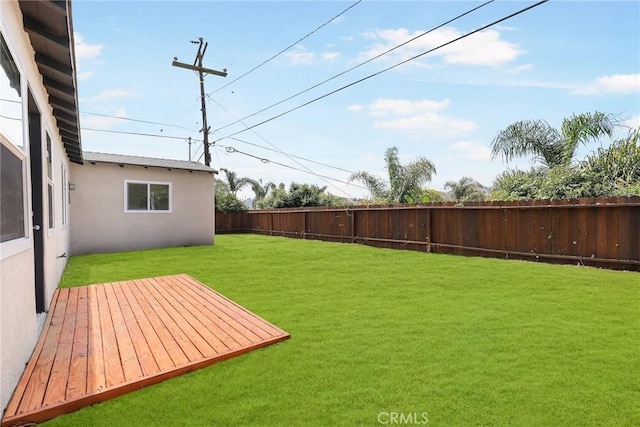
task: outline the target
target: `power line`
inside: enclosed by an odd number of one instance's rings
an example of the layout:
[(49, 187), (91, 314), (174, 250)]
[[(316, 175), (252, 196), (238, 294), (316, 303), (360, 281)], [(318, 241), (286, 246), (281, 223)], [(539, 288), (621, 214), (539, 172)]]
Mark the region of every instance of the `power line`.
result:
[(465, 34), (447, 42), (386, 68), (327, 93), (288, 110), (263, 121), (231, 134), (217, 140), (223, 140), (255, 128), (316, 102), (350, 87), (370, 79), (407, 63), (460, 40), (498, 24), (502, 22), (549, 1), (550, 0), (542, 0), (534, 4), (519, 10), (511, 14), (485, 25)]
[[(122, 131), (109, 130), (105, 129), (87, 128), (81, 128), (81, 130), (94, 131), (99, 132), (119, 134), (133, 135), (140, 136), (162, 138), (169, 139), (184, 140), (188, 140), (188, 137), (183, 137), (164, 135), (145, 133), (134, 132)], [(202, 140), (192, 139), (192, 141), (202, 142)]]
[[(101, 129), (89, 128), (82, 128), (82, 130), (95, 131), (100, 132), (131, 135), (182, 140), (188, 141), (189, 137), (183, 137), (164, 135), (145, 133)], [(263, 146), (236, 138), (229, 138), (243, 143), (274, 152), (278, 152), (285, 155), (293, 157), (323, 166), (353, 174), (354, 172), (310, 159), (286, 153), (282, 151)], [(267, 163), (271, 163), (291, 168), (311, 174), (322, 178), (322, 177), (339, 182), (345, 182), (333, 178), (329, 178), (310, 170), (302, 170), (267, 159)], [(193, 154), (193, 158), (197, 155), (203, 146), (197, 146), (196, 150)], [(203, 142), (202, 140), (191, 138), (191, 142)], [(262, 159), (262, 158), (237, 151), (243, 154), (256, 158)], [(350, 197), (352, 196), (340, 189), (336, 187), (337, 191), (342, 191)], [(197, 161), (199, 161), (205, 153), (201, 153)], [(354, 184), (350, 184), (357, 187), (364, 188)], [(13, 119), (17, 121), (21, 119)]]
[[(305, 169), (309, 172), (317, 176), (320, 176), (310, 169), (310, 168), (296, 160), (294, 157), (297, 157), (286, 153), (272, 143), (254, 130), (252, 130), (253, 133), (264, 141), (270, 145), (278, 152), (284, 155), (297, 164)], [(338, 190), (351, 197), (350, 195), (330, 182), (321, 177), (327, 184), (332, 186)], [(236, 117), (232, 113), (218, 102), (214, 100), (217, 105), (226, 112), (233, 117)], [(248, 126), (242, 121), (240, 122), (246, 127)]]
[(215, 130), (214, 132), (216, 132), (236, 124), (241, 121), (255, 116), (261, 113), (299, 96), (341, 76), (362, 66), (394, 51), (426, 35), (467, 15), (472, 13), (481, 8), (495, 1), (496, 0), (490, 0), (461, 14), (406, 41), (375, 56), (344, 71), (290, 96), (282, 100), (251, 114)]
[[(229, 138), (236, 141), (274, 152), (280, 153), (288, 156), (334, 169), (353, 174), (354, 172), (349, 170), (300, 156), (285, 152), (276, 147), (271, 148), (237, 138)], [(156, 134), (119, 131), (103, 129), (87, 128), (81, 128), (85, 130), (112, 133), (116, 133), (136, 135), (151, 137), (178, 139), (188, 140), (190, 137), (181, 137)], [(154, 124), (170, 127), (181, 128), (186, 130), (190, 130), (180, 126), (138, 119), (128, 118), (97, 113), (80, 111), (84, 114), (89, 114), (93, 115), (126, 120), (143, 123)], [(198, 145), (193, 153), (193, 158), (200, 152), (202, 146)], [(214, 100), (217, 105), (232, 116), (234, 115)], [(20, 119), (0, 115), (0, 117), (15, 120), (22, 120)], [(201, 139), (190, 138), (192, 142), (202, 142)], [(0, 101), (5, 101), (5, 99), (0, 98)], [(270, 145), (275, 146), (268, 141), (267, 141)], [(263, 139), (265, 138), (255, 133)]]
[(287, 47), (248, 71), (231, 81), (223, 86), (208, 94), (211, 95), (216, 93), (251, 73), (269, 62), (282, 54), (293, 47), (336, 19), (363, 1), (359, 0), (354, 3), (335, 16), (312, 31), (308, 33), (303, 37), (299, 39)]
[[(294, 170), (301, 172), (310, 174), (330, 180), (338, 182), (360, 188), (366, 190), (367, 188), (360, 185), (354, 184), (347, 181), (342, 180), (324, 175), (318, 174), (302, 169), (289, 165), (258, 156), (238, 150), (233, 147), (219, 144), (215, 146), (224, 148), (227, 153), (236, 153), (244, 155), (258, 160), (265, 164), (273, 164)], [(353, 196), (343, 191), (346, 194), (353, 198)]]
[(148, 124), (152, 124), (167, 127), (179, 128), (185, 130), (192, 132), (197, 133), (198, 131), (186, 128), (186, 127), (164, 123), (138, 119), (134, 119), (125, 117), (111, 115), (91, 112), (84, 111), (80, 111), (80, 113), (85, 114), (102, 117), (111, 118), (122, 120), (135, 122)]
[(232, 140), (267, 150), (273, 152), (284, 154), (288, 156), (316, 164), (345, 172), (352, 174), (356, 173), (354, 172), (340, 167), (334, 166), (314, 160), (300, 156), (285, 153), (285, 152), (267, 147), (254, 143), (248, 141), (233, 137), (231, 137)]

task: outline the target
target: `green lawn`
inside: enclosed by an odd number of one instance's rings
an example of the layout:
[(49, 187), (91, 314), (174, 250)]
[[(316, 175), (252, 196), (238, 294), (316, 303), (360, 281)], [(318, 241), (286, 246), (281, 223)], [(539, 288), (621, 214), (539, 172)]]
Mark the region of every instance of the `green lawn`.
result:
[(415, 421), (442, 426), (487, 425), (640, 426), (640, 274), (502, 260), (461, 257), (251, 235), (218, 235), (214, 247), (194, 247), (71, 257), (61, 287), (179, 273), (187, 273), (290, 333), (292, 339), (50, 421), (48, 426), (277, 425), (287, 426), (380, 425), (396, 412)]

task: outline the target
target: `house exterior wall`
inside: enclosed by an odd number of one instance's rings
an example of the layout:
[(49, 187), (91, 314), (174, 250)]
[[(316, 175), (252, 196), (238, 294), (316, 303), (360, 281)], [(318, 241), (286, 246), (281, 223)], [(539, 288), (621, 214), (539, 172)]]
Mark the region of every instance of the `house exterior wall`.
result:
[[(126, 164), (122, 166), (110, 163), (91, 163), (85, 161), (84, 165), (72, 165), (71, 213), (73, 220), (71, 235), (71, 251), (73, 255), (80, 254), (123, 251), (176, 246), (213, 245), (214, 229), (214, 200), (213, 196), (214, 174), (209, 172), (139, 166)], [(125, 181), (159, 182), (171, 184), (171, 213), (159, 212), (148, 213), (134, 212), (125, 212)]]
[[(20, 72), (23, 127), (22, 149), (18, 148), (24, 157), (24, 178), (26, 182), (25, 203), (25, 215), (27, 223), (27, 237), (0, 244), (0, 410), (5, 408), (36, 344), (39, 335), (35, 299), (34, 252), (31, 212), (33, 208), (31, 201), (31, 187), (39, 183), (32, 183), (30, 178), (29, 145), (27, 118), (27, 102), (29, 89), (41, 114), (43, 174), (42, 184), (44, 193), (43, 209), (45, 222), (41, 226), (44, 230), (44, 266), (45, 310), (48, 310), (51, 299), (66, 265), (67, 257), (58, 257), (64, 253), (69, 254), (70, 231), (67, 220), (64, 226), (62, 219), (63, 205), (62, 191), (64, 183), (60, 182), (63, 168), (69, 169), (69, 163), (56, 124), (46, 91), (42, 84), (42, 78), (34, 61), (34, 53), (28, 36), (22, 28), (22, 14), (16, 1), (0, 1), (0, 30)], [(52, 175), (50, 181), (47, 176), (46, 133), (51, 137), (51, 161)], [(50, 227), (47, 213), (49, 203), (53, 203), (54, 220)], [(53, 196), (51, 202), (47, 196), (47, 187), (49, 183), (53, 185)]]

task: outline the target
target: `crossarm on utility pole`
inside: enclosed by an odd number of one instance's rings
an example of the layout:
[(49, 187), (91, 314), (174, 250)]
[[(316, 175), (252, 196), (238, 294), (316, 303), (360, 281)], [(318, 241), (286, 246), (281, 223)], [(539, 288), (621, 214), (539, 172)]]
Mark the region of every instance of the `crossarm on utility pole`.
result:
[(179, 62), (174, 60), (173, 62), (172, 60), (172, 66), (197, 71), (201, 71), (208, 74), (211, 74), (223, 77), (227, 77), (227, 72), (215, 70), (207, 68), (201, 67)]
[(201, 97), (201, 106), (203, 126), (202, 129), (205, 160), (206, 166), (210, 166), (211, 160), (210, 149), (208, 139), (209, 128), (207, 122), (204, 82), (204, 74), (211, 74), (223, 77), (227, 76), (226, 68), (222, 71), (215, 70), (203, 67), (202, 65), (202, 61), (208, 45), (208, 43), (204, 43), (203, 39), (199, 37), (199, 42), (191, 42), (200, 44), (193, 65), (188, 64), (177, 61), (177, 57), (173, 59), (172, 66), (191, 70), (199, 72), (199, 78)]

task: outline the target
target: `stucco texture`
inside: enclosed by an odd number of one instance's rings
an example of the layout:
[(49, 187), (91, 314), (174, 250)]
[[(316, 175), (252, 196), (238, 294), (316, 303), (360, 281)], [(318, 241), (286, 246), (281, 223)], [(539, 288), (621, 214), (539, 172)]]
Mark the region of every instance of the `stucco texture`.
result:
[[(19, 249), (7, 251), (7, 243), (0, 245), (0, 411), (5, 408), (37, 342), (38, 336), (38, 316), (36, 312), (35, 291), (33, 221), (28, 213), (32, 211), (31, 186), (41, 185), (44, 190), (44, 221), (41, 225), (44, 230), (44, 307), (46, 311), (65, 267), (69, 250), (69, 226), (62, 222), (63, 205), (62, 188), (66, 183), (62, 182), (62, 167), (69, 170), (69, 162), (48, 101), (49, 97), (42, 83), (42, 78), (34, 59), (34, 52), (23, 26), (23, 17), (17, 2), (0, 1), (0, 30), (20, 72), (22, 81), (21, 89), (24, 142), (26, 193), (27, 236), (19, 242)], [(41, 115), (42, 140), (43, 178), (41, 183), (31, 182), (30, 171), (29, 146), (32, 142), (28, 138), (26, 104), (29, 91)], [(47, 193), (46, 152), (45, 133), (51, 137), (51, 181), (54, 191), (53, 200), (48, 200)], [(49, 202), (54, 206), (54, 221), (49, 225), (47, 212)], [(20, 141), (12, 141), (15, 145)], [(15, 244), (16, 240), (8, 243)]]
[[(84, 165), (72, 164), (71, 169), (72, 183), (71, 198), (71, 255), (99, 253), (167, 247), (204, 245), (212, 245), (214, 237), (214, 199), (213, 194), (214, 176), (212, 172), (196, 171), (111, 163), (91, 163), (85, 161)], [(171, 183), (172, 189), (171, 199), (172, 212), (135, 213), (125, 212), (125, 180)]]

